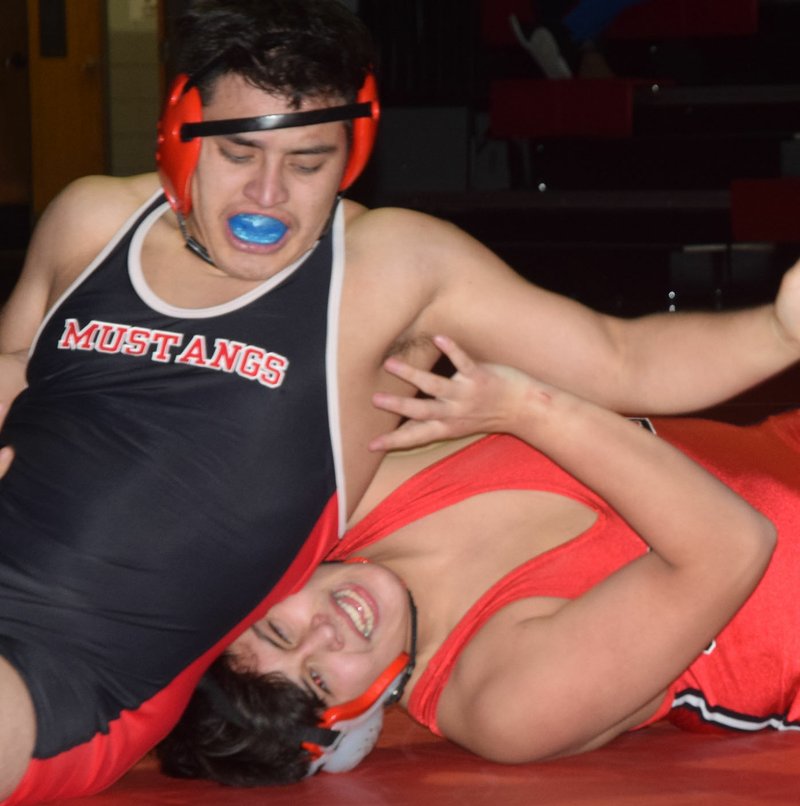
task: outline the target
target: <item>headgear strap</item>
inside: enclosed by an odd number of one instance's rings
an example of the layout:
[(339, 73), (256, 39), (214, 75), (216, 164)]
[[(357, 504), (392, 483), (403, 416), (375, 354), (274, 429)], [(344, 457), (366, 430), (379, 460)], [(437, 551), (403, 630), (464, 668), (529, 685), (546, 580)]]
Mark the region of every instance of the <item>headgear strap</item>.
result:
[(186, 142), (197, 137), (220, 136), (241, 133), (307, 126), (324, 123), (372, 117), (372, 107), (371, 103), (355, 103), (326, 108), (279, 114), (271, 114), (253, 117), (206, 121), (194, 123), (184, 123), (180, 130), (181, 139)]

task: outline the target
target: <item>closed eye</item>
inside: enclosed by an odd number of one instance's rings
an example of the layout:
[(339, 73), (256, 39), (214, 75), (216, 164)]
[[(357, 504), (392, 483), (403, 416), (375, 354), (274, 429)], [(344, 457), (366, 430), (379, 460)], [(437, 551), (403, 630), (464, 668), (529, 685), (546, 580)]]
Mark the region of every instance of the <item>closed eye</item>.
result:
[(268, 630), (263, 629), (260, 624), (256, 624), (252, 625), (252, 629), (258, 638), (269, 643), (279, 649), (286, 649), (291, 646), (291, 642), (284, 632), (277, 625), (272, 622), (267, 622)]
[(233, 148), (226, 146), (223, 141), (218, 147), (221, 155), (228, 161), (236, 164), (249, 162), (252, 158), (252, 149), (244, 148), (233, 142)]
[(298, 163), (293, 164), (293, 169), (299, 173), (308, 175), (316, 173), (321, 169), (323, 163), (308, 164)]

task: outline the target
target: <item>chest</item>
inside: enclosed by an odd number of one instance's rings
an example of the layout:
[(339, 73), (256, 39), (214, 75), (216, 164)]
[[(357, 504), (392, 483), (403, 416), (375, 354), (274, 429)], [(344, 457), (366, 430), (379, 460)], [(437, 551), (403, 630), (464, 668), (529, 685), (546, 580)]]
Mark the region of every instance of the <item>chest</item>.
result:
[(597, 517), (595, 512), (578, 502), (560, 495), (532, 490), (497, 490), (477, 495), (437, 511), (400, 529), (374, 546), (374, 552), (406, 581), (419, 601), (419, 610), (424, 616), (423, 632), (428, 635), (428, 650), (432, 653), (460, 622), (478, 599), (509, 574), (529, 561), (561, 546), (592, 527)]

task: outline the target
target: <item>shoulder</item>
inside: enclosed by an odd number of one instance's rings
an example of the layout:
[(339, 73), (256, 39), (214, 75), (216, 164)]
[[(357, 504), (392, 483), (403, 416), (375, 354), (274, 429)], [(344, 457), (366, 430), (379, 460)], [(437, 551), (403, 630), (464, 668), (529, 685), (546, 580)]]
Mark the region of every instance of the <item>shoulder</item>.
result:
[[(662, 703), (667, 691), (648, 685), (644, 693), (630, 682), (642, 673), (635, 663), (623, 664), (612, 642), (601, 642), (612, 658), (610, 678), (605, 672), (593, 641), (564, 626), (575, 623), (575, 600), (536, 596), (524, 597), (501, 607), (464, 647), (441, 696), (437, 712), (438, 724), (444, 736), (481, 756), (502, 763), (526, 763), (573, 755), (597, 748), (650, 719)], [(624, 695), (627, 690), (635, 692), (631, 698)]]
[(347, 246), (348, 258), (365, 258), (374, 263), (377, 257), (383, 267), (400, 272), (405, 279), (417, 275), (440, 290), (469, 285), (464, 280), (493, 283), (500, 279), (519, 283), (520, 279), (502, 259), (471, 235), (453, 223), (419, 211), (392, 207), (371, 209), (360, 208), (350, 212), (347, 219)]
[(529, 616), (528, 605), (533, 605), (535, 619), (528, 629), (536, 633), (536, 621), (547, 620), (547, 615), (535, 613), (537, 599), (513, 603), (499, 610), (462, 649), (439, 700), (437, 711), (438, 726), (445, 737), (481, 756), (502, 763), (521, 763), (546, 759), (553, 754), (548, 728), (549, 714), (536, 694), (538, 677), (545, 658), (540, 658), (538, 663), (526, 663), (531, 686), (521, 691), (517, 684), (517, 665), (521, 661), (512, 648), (519, 643), (520, 608)]
[(104, 242), (123, 224), (125, 220), (157, 190), (158, 182), (155, 173), (131, 177), (87, 176), (70, 183), (51, 203), (43, 215), (39, 226), (52, 229), (62, 228), (65, 237), (78, 243), (85, 243), (87, 239)]
[(63, 274), (67, 275), (64, 279), (68, 281), (97, 255), (125, 222), (159, 187), (155, 173), (124, 178), (102, 176), (88, 176), (77, 180), (65, 187), (46, 209), (36, 227), (29, 250), (28, 265), (55, 278)]
[(471, 241), (476, 244), (473, 239), (453, 224), (425, 213), (409, 209), (393, 207), (384, 207), (371, 209), (350, 203), (346, 208), (346, 220), (348, 243), (352, 242), (357, 245), (366, 244), (374, 248), (385, 249), (401, 242), (407, 250), (417, 251), (423, 248), (429, 248), (438, 242)]
[(346, 252), (349, 269), (366, 271), (371, 281), (379, 280), (386, 289), (400, 288), (405, 298), (413, 297), (415, 287), (428, 302), (446, 292), (454, 291), (468, 278), (486, 281), (510, 270), (505, 263), (474, 238), (451, 222), (414, 210), (390, 207), (372, 209), (358, 208), (349, 212), (346, 221)]
[(149, 174), (127, 178), (89, 176), (76, 180), (63, 189), (44, 211), (33, 232), (19, 279), (4, 309), (0, 327), (0, 340), (5, 351), (25, 349), (30, 345), (35, 329), (52, 303), (101, 251), (124, 223), (158, 188), (157, 175)]

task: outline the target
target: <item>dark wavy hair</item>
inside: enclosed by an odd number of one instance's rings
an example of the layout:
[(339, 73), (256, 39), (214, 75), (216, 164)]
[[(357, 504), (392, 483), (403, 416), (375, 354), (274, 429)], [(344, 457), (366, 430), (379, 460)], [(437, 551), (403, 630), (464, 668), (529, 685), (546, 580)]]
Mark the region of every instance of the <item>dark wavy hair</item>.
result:
[(234, 72), (262, 90), (288, 98), (297, 108), (304, 98), (339, 96), (349, 103), (354, 101), (367, 73), (375, 67), (375, 54), (370, 33), (362, 21), (338, 0), (195, 0), (175, 23), (179, 49), (177, 59), (178, 70), (195, 78), (204, 104), (208, 104), (215, 79), (223, 73)]
[(290, 784), (303, 779), (308, 771), (312, 756), (301, 746), (304, 729), (318, 725), (324, 706), (321, 700), (279, 674), (262, 675), (232, 668), (230, 656), (223, 655), (211, 666), (206, 674), (229, 707), (221, 708), (201, 685), (194, 694), (181, 719), (155, 750), (163, 773), (174, 777), (210, 779), (222, 784), (241, 787)]

